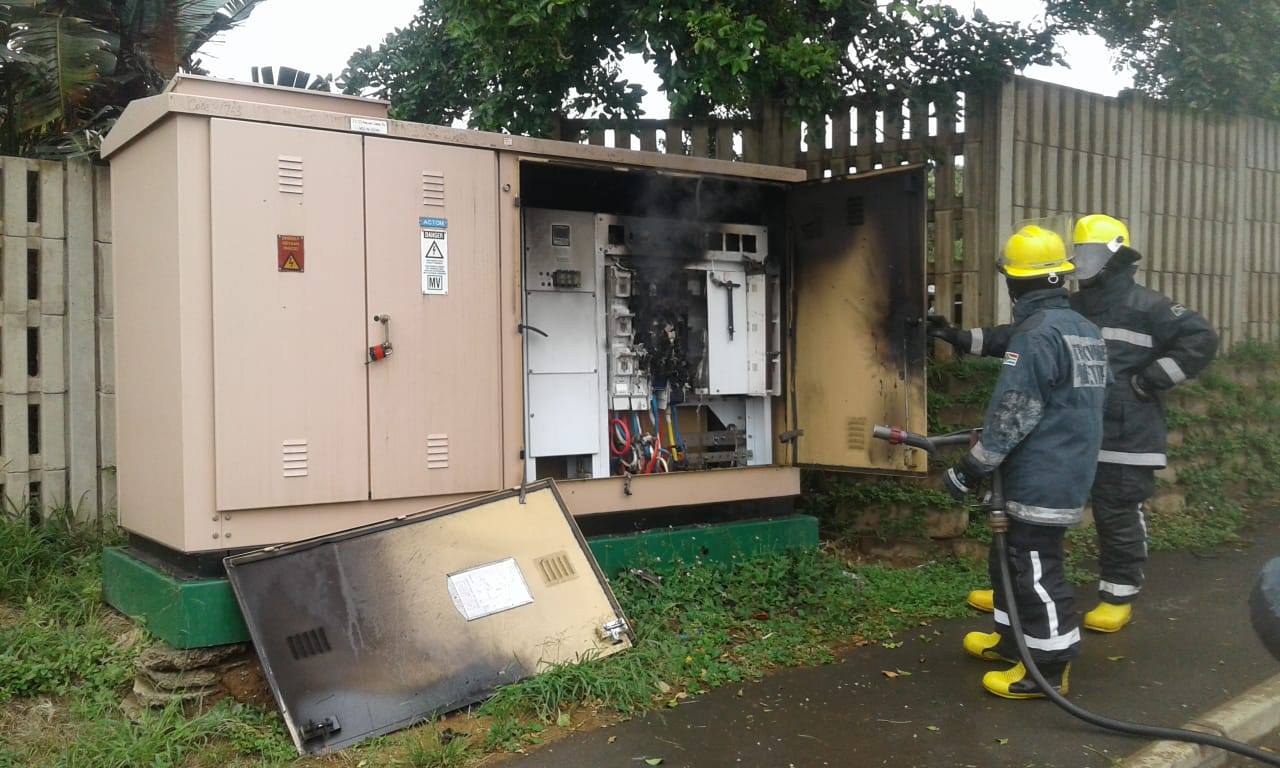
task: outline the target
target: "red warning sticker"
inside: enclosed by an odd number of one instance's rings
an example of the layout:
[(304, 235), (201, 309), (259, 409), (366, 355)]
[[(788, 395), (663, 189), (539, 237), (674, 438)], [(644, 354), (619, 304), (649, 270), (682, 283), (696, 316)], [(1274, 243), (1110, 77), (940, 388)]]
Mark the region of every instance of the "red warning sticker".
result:
[(305, 272), (305, 264), (304, 235), (277, 235), (277, 252), (278, 272)]

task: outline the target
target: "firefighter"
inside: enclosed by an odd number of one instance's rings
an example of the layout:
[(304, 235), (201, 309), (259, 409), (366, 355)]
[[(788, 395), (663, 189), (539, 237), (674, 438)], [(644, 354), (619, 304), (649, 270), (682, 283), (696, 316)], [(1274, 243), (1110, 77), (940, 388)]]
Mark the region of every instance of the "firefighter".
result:
[[(1061, 238), (1050, 230), (1028, 225), (1007, 240), (1001, 265), (1013, 306), (1014, 323), (1009, 328), (1001, 373), (990, 401), (980, 439), (958, 464), (944, 474), (945, 487), (957, 501), (976, 490), (980, 480), (999, 469), (1009, 526), (1006, 543), (1016, 602), (1028, 651), (1048, 682), (1066, 694), (1070, 662), (1079, 653), (1079, 618), (1073, 603), (1073, 589), (1066, 580), (1063, 549), (1066, 529), (1081, 522), (1102, 439), (1102, 413), (1108, 380), (1106, 345), (1096, 327), (1070, 308), (1064, 277), (1074, 270)], [(1003, 593), (995, 595), (995, 632), (970, 632), (963, 640), (964, 650), (980, 659), (998, 661), (1018, 658)], [(1045, 696), (1020, 662), (1006, 670), (989, 672), (983, 678), (984, 689), (999, 696), (1018, 700)], [(988, 563), (992, 580), (1000, 579), (998, 554), (993, 547)]]
[[(1101, 553), (1097, 606), (1084, 615), (1084, 628), (1100, 632), (1117, 632), (1132, 619), (1132, 604), (1143, 586), (1147, 548), (1144, 504), (1154, 492), (1156, 470), (1166, 466), (1166, 423), (1161, 394), (1201, 372), (1214, 358), (1219, 340), (1204, 317), (1178, 303), (1135, 282), (1136, 264), (1142, 255), (1133, 248), (1126, 225), (1112, 216), (1096, 214), (1079, 218), (1074, 230), (1073, 258), (1079, 289), (1072, 297), (1071, 306), (1102, 329), (1114, 381), (1108, 391), (1104, 420), (1104, 438), (1091, 498)], [(1009, 326), (963, 331), (931, 318), (930, 334), (970, 353), (1000, 356), (1008, 344)], [(992, 590), (977, 590), (969, 594), (968, 604), (981, 610), (992, 611)]]

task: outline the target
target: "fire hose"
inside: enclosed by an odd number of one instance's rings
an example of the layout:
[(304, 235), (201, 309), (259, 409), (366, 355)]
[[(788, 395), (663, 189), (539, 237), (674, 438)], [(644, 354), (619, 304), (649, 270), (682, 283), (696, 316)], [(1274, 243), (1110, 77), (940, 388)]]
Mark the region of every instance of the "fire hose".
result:
[[(1000, 587), (1005, 597), (1011, 632), (1021, 661), (1030, 677), (1052, 702), (1069, 714), (1094, 726), (1138, 738), (1187, 742), (1217, 748), (1255, 760), (1266, 765), (1280, 766), (1280, 755), (1270, 754), (1247, 744), (1208, 733), (1123, 721), (1089, 711), (1071, 702), (1046, 680), (1032, 658), (1024, 638), (1016, 603), (1007, 552), (1007, 534), (1009, 523), (1004, 507), (1000, 483), (999, 469), (992, 477), (992, 487), (984, 502), (988, 515), (1000, 571)], [(892, 444), (912, 446), (926, 451), (934, 459), (941, 459), (940, 447), (969, 444), (973, 431), (957, 432), (934, 437), (927, 437), (905, 431), (895, 427), (874, 426), (872, 436)]]

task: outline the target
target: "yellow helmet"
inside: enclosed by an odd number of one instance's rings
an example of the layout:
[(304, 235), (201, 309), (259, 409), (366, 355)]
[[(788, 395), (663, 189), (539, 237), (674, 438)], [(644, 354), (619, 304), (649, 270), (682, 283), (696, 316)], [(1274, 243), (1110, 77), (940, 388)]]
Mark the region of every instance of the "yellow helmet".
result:
[(1076, 279), (1087, 280), (1097, 275), (1110, 261), (1113, 256), (1123, 247), (1133, 247), (1127, 226), (1119, 219), (1103, 214), (1090, 214), (1079, 219), (1074, 228), (1072, 258), (1078, 268)]
[(1006, 241), (1000, 265), (1005, 275), (1011, 278), (1030, 278), (1056, 274), (1062, 275), (1075, 271), (1075, 266), (1067, 258), (1065, 246), (1061, 237), (1055, 232), (1030, 223), (1020, 229)]

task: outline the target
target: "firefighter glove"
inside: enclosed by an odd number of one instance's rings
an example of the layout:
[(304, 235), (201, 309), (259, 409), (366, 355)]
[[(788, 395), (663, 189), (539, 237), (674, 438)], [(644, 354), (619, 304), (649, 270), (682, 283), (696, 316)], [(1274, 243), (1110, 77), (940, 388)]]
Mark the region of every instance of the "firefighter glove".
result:
[(1152, 388), (1143, 381), (1141, 374), (1136, 374), (1131, 377), (1130, 382), (1131, 388), (1139, 400), (1146, 402), (1153, 400)]
[(949, 469), (944, 475), (944, 485), (946, 490), (955, 501), (963, 501), (965, 497), (975, 492), (977, 485), (977, 478), (970, 476), (965, 470), (963, 461)]
[(963, 351), (968, 351), (971, 341), (971, 334), (954, 326), (943, 317), (938, 315), (929, 315), (928, 320), (928, 335), (945, 342)]

